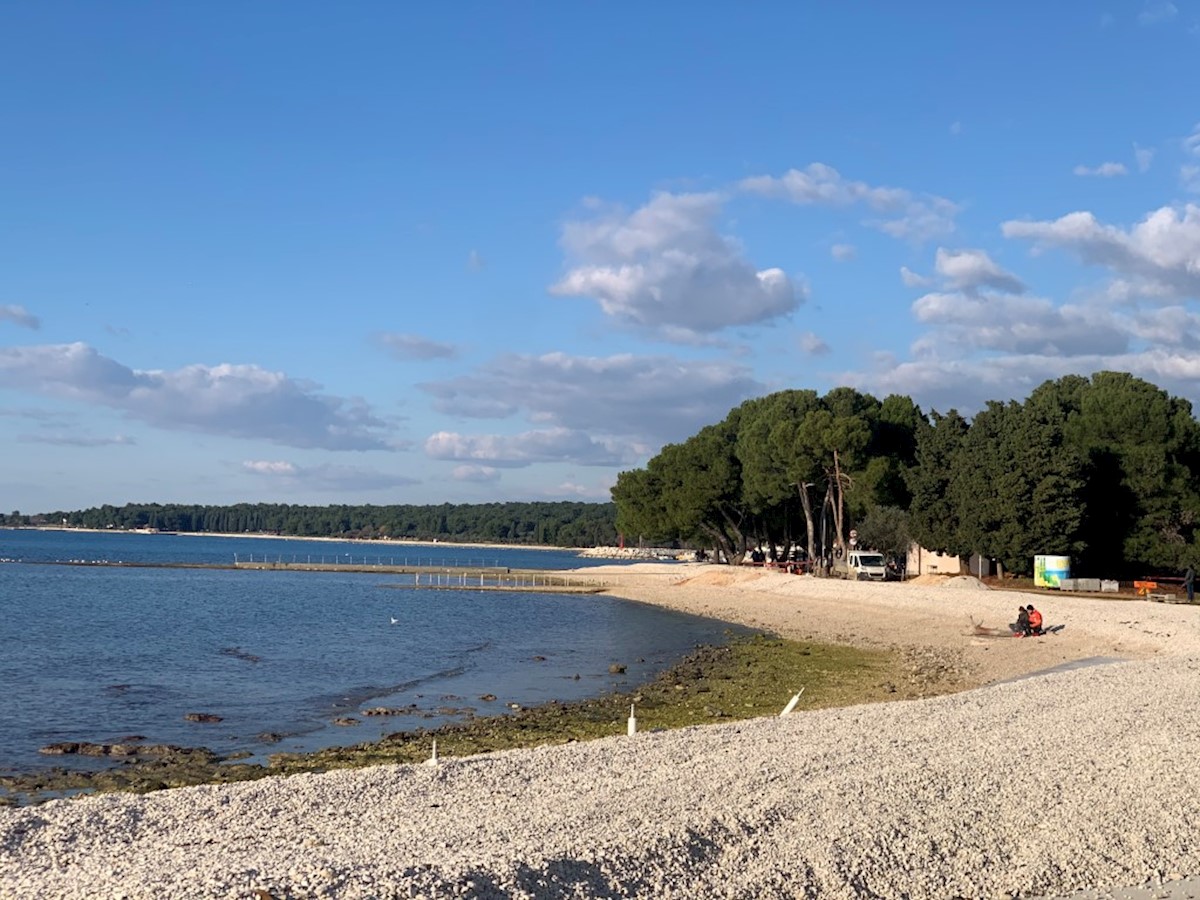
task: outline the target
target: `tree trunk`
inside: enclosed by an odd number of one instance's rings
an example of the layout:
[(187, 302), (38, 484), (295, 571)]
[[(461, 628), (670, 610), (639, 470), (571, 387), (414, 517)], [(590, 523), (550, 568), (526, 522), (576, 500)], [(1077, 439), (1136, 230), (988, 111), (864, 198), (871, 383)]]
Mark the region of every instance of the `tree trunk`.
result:
[(815, 562), (815, 523), (809, 489), (814, 485), (800, 482), (796, 484), (802, 505), (806, 523), (807, 551), (810, 562)]

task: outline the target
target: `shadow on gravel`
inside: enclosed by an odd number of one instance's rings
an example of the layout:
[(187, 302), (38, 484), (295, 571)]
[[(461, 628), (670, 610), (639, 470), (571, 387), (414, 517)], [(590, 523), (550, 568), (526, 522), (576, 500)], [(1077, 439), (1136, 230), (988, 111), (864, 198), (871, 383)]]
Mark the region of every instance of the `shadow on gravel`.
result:
[(1006, 684), (1057, 673), (1070, 671), (1102, 665), (1107, 665), (1125, 662), (1129, 660), (1119, 657), (1096, 656), (1070, 661), (1050, 668), (1039, 670), (996, 682), (993, 684)]

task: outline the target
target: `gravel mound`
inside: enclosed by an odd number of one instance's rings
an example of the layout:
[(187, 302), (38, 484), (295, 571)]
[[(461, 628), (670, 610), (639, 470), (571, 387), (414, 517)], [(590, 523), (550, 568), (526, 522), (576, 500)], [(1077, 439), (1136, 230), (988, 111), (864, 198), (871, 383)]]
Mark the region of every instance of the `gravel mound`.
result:
[(0, 896), (82, 898), (263, 897), (442, 897), (1022, 897), (1057, 894), (1200, 872), (1200, 769), (1189, 757), (1200, 741), (1200, 707), (1194, 699), (1200, 657), (1085, 667), (930, 700), (808, 712), (777, 718), (496, 754), (421, 766), (391, 766), (129, 796), (89, 797), (0, 812)]

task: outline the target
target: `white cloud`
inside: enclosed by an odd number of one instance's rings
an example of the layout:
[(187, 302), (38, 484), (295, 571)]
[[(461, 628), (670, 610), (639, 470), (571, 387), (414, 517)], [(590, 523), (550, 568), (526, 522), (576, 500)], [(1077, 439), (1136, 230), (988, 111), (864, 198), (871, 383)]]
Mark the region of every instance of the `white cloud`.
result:
[(1200, 166), (1196, 165), (1184, 165), (1180, 167), (1180, 181), (1182, 186), (1190, 192), (1200, 192)]
[(318, 386), (250, 365), (191, 365), (173, 371), (135, 370), (102, 355), (84, 343), (65, 344), (0, 348), (0, 387), (23, 390), (111, 408), (159, 428), (197, 432), (236, 438), (261, 439), (288, 446), (337, 450), (391, 449), (381, 432), (384, 425), (361, 400), (319, 394)]
[(850, 261), (856, 258), (857, 254), (857, 249), (854, 245), (840, 243), (836, 244), (831, 247), (831, 255), (834, 260), (840, 262)]
[(453, 480), (471, 483), (488, 483), (498, 481), (501, 473), (495, 468), (490, 466), (470, 465), (462, 465), (454, 468), (452, 474)]
[(299, 471), (297, 466), (290, 462), (284, 461), (256, 460), (248, 460), (241, 463), (244, 470), (257, 474), (276, 476), (295, 476)]
[(33, 330), (40, 328), (40, 322), (39, 318), (29, 313), (22, 305), (0, 305), (0, 321), (6, 321)]
[(923, 276), (911, 270), (906, 266), (901, 266), (900, 271), (901, 280), (906, 286), (920, 288), (927, 287), (934, 283), (932, 278), (927, 276)]
[(626, 354), (604, 357), (578, 357), (559, 352), (534, 356), (511, 354), (499, 357), (468, 375), (416, 385), (434, 398), (434, 409), (447, 414), (483, 418), (504, 418), (523, 412), (530, 421), (598, 435), (621, 436), (636, 447), (656, 449), (665, 443), (686, 438), (705, 425), (721, 419), (733, 406), (764, 391), (748, 367), (734, 363), (688, 360), (667, 356), (643, 357)]
[(377, 335), (377, 341), (396, 359), (404, 361), (425, 361), (435, 359), (451, 359), (457, 357), (457, 349), (452, 345), (438, 342), (415, 335), (390, 332), (384, 332)]
[(938, 247), (935, 260), (935, 269), (952, 289), (971, 292), (985, 287), (1016, 294), (1022, 293), (1026, 288), (1021, 281), (1000, 267), (983, 250), (965, 250), (953, 251)]
[(834, 168), (821, 163), (813, 163), (804, 169), (792, 169), (781, 176), (757, 176), (745, 179), (738, 185), (742, 190), (764, 196), (785, 199), (797, 204), (841, 207), (864, 206), (883, 218), (869, 218), (866, 223), (894, 237), (920, 241), (952, 232), (959, 207), (947, 199), (929, 194), (916, 194), (904, 189), (868, 185), (864, 182), (847, 180)]
[(805, 332), (799, 336), (799, 345), (801, 350), (805, 353), (812, 356), (818, 356), (827, 355), (830, 351), (830, 346), (822, 339), (813, 332)]
[(662, 336), (707, 334), (734, 326), (767, 322), (790, 314), (804, 301), (803, 287), (778, 268), (757, 270), (744, 258), (738, 243), (718, 233), (714, 223), (723, 203), (717, 194), (660, 194), (630, 215), (616, 209), (603, 210), (587, 220), (566, 223), (561, 241), (574, 265), (549, 291), (556, 296), (585, 296), (594, 298), (606, 314), (622, 322), (659, 331)]
[(374, 491), (417, 484), (419, 480), (370, 468), (324, 464), (312, 466), (301, 466), (285, 460), (245, 460), (241, 465), (242, 471), (286, 486), (326, 492), (357, 492)]
[(573, 497), (580, 500), (595, 501), (611, 501), (611, 484), (605, 485), (587, 485), (568, 480), (559, 484), (550, 491), (545, 492), (545, 496), (558, 497)]
[(1163, 207), (1153, 212), (1127, 232), (1110, 225), (1102, 225), (1090, 212), (1073, 212), (1053, 221), (1009, 221), (1002, 224), (1002, 233), (1007, 237), (1034, 241), (1036, 249), (1061, 248), (1073, 251), (1086, 262), (1106, 267), (1121, 277), (1146, 280), (1178, 297), (1200, 297), (1200, 206), (1188, 204), (1181, 209)]
[(584, 465), (611, 466), (632, 464), (638, 461), (638, 455), (612, 441), (594, 439), (585, 432), (560, 427), (526, 432), (514, 435), (465, 435), (453, 432), (441, 431), (430, 436), (425, 443), (425, 453), (432, 459), (466, 461), (490, 467), (524, 467), (537, 463), (567, 461)]
[(1080, 306), (1057, 306), (1045, 299), (1007, 295), (970, 295), (959, 293), (931, 293), (919, 298), (912, 306), (914, 317), (920, 322), (934, 326), (938, 331), (919, 344), (925, 356), (935, 355), (935, 348), (950, 347), (956, 356), (968, 347), (1020, 354), (1042, 354), (1062, 357), (1070, 356), (1123, 353), (1129, 346), (1128, 326), (1118, 321), (1109, 312)]
[(1114, 177), (1128, 174), (1127, 168), (1124, 164), (1117, 162), (1106, 162), (1094, 167), (1089, 167), (1082, 165), (1074, 166), (1073, 173), (1077, 176)]

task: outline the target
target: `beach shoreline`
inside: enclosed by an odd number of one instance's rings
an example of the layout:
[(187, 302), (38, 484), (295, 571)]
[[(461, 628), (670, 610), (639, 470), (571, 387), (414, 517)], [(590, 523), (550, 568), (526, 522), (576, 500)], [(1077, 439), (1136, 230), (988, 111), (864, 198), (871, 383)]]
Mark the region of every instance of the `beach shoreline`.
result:
[[(162, 791), (141, 797), (105, 795), (0, 812), (0, 894), (61, 897), (274, 896), (642, 896), (1011, 897), (1116, 897), (1118, 885), (1153, 886), (1155, 897), (1185, 897), (1200, 869), (1193, 833), (1200, 820), (1200, 771), (1187, 763), (1200, 737), (1200, 709), (1186, 701), (1200, 673), (1200, 609), (1152, 602), (990, 592), (969, 577), (932, 583), (868, 584), (702, 565), (638, 564), (620, 567), (612, 593), (790, 637), (943, 656), (959, 691), (926, 699), (819, 710), (735, 722), (438, 761)], [(996, 636), (1024, 599), (1038, 604), (1058, 634), (1023, 640)], [(1030, 759), (1052, 777), (1037, 790), (1028, 790)], [(1083, 661), (1114, 656), (1119, 664), (1070, 667)], [(803, 685), (779, 685), (781, 697)]]

